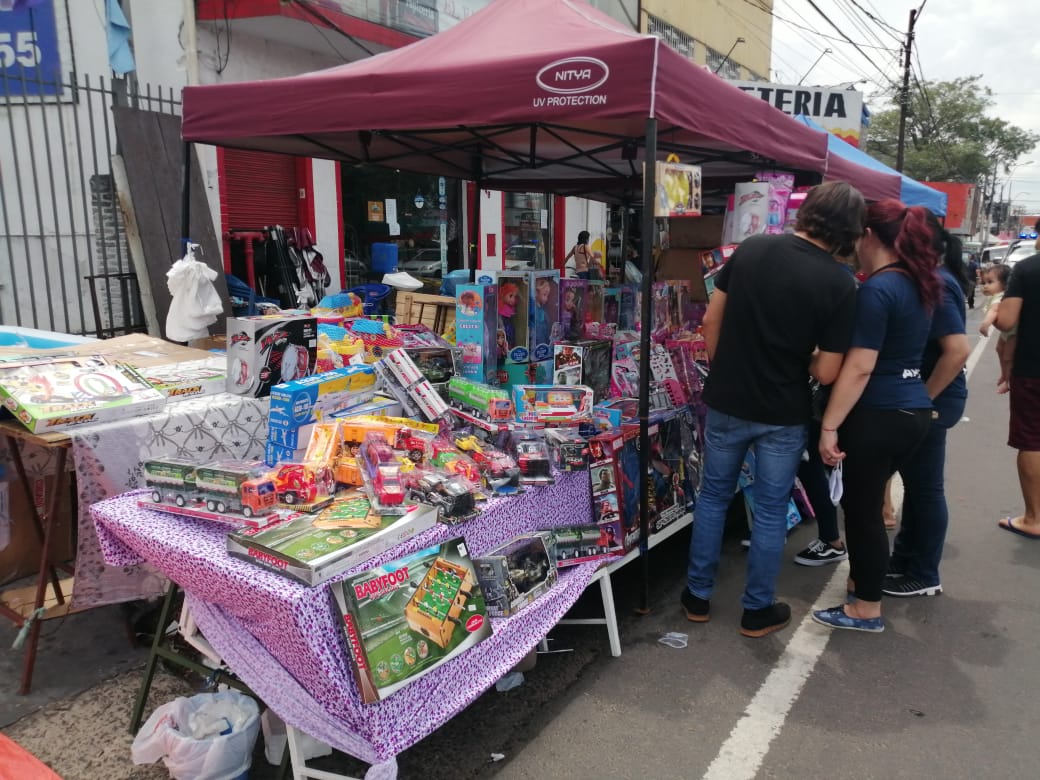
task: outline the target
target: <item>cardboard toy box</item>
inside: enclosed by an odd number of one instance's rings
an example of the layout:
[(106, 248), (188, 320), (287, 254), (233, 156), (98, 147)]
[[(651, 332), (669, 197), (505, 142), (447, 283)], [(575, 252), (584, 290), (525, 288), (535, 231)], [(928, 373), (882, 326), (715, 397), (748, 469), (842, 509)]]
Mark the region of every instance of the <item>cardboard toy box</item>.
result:
[(318, 585), (338, 574), (356, 566), (434, 526), (437, 520), (437, 509), (420, 504), (406, 515), (381, 515), (373, 512), (363, 490), (350, 490), (337, 495), (330, 505), (316, 513), (304, 514), (258, 529), (242, 529), (228, 535), (226, 544), (229, 554), (271, 570), (307, 585)]
[(212, 356), (205, 359), (140, 368), (138, 370), (146, 381), (170, 399), (178, 400), (226, 392), (226, 368), (227, 362), (225, 356)]
[(569, 385), (581, 384), (592, 388), (596, 402), (606, 399), (610, 388), (612, 345), (611, 341), (590, 339), (571, 342), (559, 342), (554, 345), (554, 368), (552, 384)]
[(131, 367), (100, 356), (76, 357), (9, 358), (0, 361), (0, 404), (33, 433), (58, 431), (85, 425), (150, 414), (163, 410), (167, 397), (151, 386)]
[[(347, 408), (333, 415), (333, 419), (343, 419), (359, 415), (384, 416), (395, 417), (400, 416), (402, 412), (400, 403), (394, 399), (377, 394), (370, 400)], [(283, 428), (273, 427), (268, 430), (270, 443), (293, 450), (306, 448), (316, 423), (309, 423), (296, 428)]]
[(498, 372), (499, 385), (508, 390), (516, 385), (525, 384), (553, 384), (553, 360), (547, 360), (534, 363), (500, 365)]
[(361, 699), (366, 704), (384, 699), (420, 677), (480, 643), (492, 634), (484, 597), (463, 538), (456, 538), (442, 544), (430, 547), (334, 583), (331, 589), (337, 606), (343, 617), (347, 647)]
[(536, 362), (552, 358), (552, 350), (553, 334), (560, 320), (560, 275), (558, 270), (527, 271), (529, 291), (528, 325), (529, 361)]
[(498, 350), (497, 342), (498, 320), (498, 289), (493, 285), (457, 285), (456, 342), (462, 353), (461, 373), (463, 377), (483, 383), (494, 384), (497, 376)]
[(601, 525), (589, 524), (576, 526), (558, 527), (542, 532), (547, 547), (558, 568), (563, 568), (602, 558), (615, 556), (625, 553), (621, 541), (622, 533), (620, 520), (615, 519)]
[(587, 318), (587, 308), (589, 288), (589, 281), (579, 278), (560, 279), (560, 298), (559, 335), (555, 340), (575, 340), (583, 338), (585, 322)]
[(529, 349), (529, 333), (530, 280), (527, 271), (479, 270), (476, 275), (478, 284), (492, 284), (497, 286), (498, 318), (496, 328), (496, 338), (497, 356), (499, 363), (514, 364), (523, 364), (532, 360)]
[(557, 581), (556, 561), (549, 555), (544, 539), (540, 536), (516, 538), (486, 554), (473, 559), (479, 584), (483, 591), (489, 616), (506, 617), (513, 615), (551, 589)]
[(310, 376), (315, 372), (317, 356), (317, 320), (308, 314), (282, 314), (269, 316), (233, 317), (227, 319), (227, 392), (261, 398), (270, 395), (273, 386)]
[(337, 413), (370, 401), (375, 392), (376, 378), (374, 369), (368, 365), (352, 365), (274, 386), (270, 393), (269, 427), (290, 430), (323, 419), (331, 417)]

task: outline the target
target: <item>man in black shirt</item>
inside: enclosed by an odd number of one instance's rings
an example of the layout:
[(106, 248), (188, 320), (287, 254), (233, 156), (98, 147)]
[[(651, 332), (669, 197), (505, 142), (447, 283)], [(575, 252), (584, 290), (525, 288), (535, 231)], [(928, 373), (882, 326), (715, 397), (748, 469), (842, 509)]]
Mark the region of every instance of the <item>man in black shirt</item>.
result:
[[(1024, 505), (1024, 515), (1001, 519), (998, 526), (1032, 540), (1040, 540), (1040, 253), (1020, 261), (1015, 265), (1006, 291), (1000, 303), (995, 326), (1004, 333), (1017, 327), (1010, 385), (1010, 412), (1008, 445), (1018, 450), (1017, 465)], [(1036, 247), (1040, 250), (1040, 238)]]
[(833, 256), (850, 254), (862, 231), (865, 203), (859, 191), (844, 182), (831, 182), (812, 189), (800, 209), (794, 235), (753, 236), (746, 239), (719, 273), (703, 325), (711, 366), (703, 398), (709, 407), (705, 435), (705, 459), (691, 542), (687, 587), (680, 600), (689, 621), (707, 622), (726, 516), (748, 448), (754, 445), (756, 468), (754, 477), (755, 511), (740, 632), (746, 636), (761, 637), (785, 627), (791, 618), (789, 605), (775, 601), (775, 584), (787, 531), (786, 513), (798, 466), (806, 444), (810, 407), (809, 375), (828, 385), (836, 379), (850, 336), (855, 309), (855, 281)]

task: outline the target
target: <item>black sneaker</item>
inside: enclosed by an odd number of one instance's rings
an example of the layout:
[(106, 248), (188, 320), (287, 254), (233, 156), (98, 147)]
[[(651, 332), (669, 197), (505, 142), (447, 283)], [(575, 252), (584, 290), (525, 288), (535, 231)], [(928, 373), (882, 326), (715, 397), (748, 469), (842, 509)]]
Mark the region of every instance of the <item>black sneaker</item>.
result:
[(921, 596), (933, 596), (942, 593), (942, 584), (927, 585), (913, 577), (903, 576), (886, 576), (883, 583), (882, 592), (889, 597), (905, 598)]
[(684, 587), (680, 600), (683, 609), (688, 620), (692, 622), (704, 623), (710, 621), (710, 601), (700, 598), (690, 593), (689, 589)]
[(805, 566), (817, 567), (846, 560), (848, 556), (846, 549), (837, 547), (821, 540), (816, 538), (810, 545), (795, 556), (794, 563)]
[(789, 624), (791, 615), (790, 607), (786, 603), (776, 602), (770, 606), (755, 610), (745, 609), (741, 621), (740, 633), (745, 636), (755, 638), (763, 637), (771, 633), (781, 630)]

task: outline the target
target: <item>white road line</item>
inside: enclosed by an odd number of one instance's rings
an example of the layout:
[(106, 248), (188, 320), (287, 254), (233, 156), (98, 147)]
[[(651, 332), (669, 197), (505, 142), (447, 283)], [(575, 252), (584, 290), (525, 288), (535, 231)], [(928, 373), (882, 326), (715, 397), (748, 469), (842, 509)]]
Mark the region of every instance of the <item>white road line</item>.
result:
[[(842, 603), (845, 596), (845, 583), (848, 576), (848, 565), (840, 563), (819, 597), (802, 620), (777, 663), (751, 701), (704, 775), (704, 780), (750, 780), (756, 776), (773, 740), (779, 735), (789, 712), (825, 649), (832, 631), (812, 622), (811, 612)], [(989, 337), (982, 337), (974, 348), (966, 364), (967, 376), (969, 380), (988, 342)], [(898, 507), (902, 502), (902, 482), (893, 483), (893, 502)]]
[(790, 710), (825, 648), (832, 631), (812, 621), (812, 611), (831, 607), (844, 601), (849, 566), (844, 562), (838, 565), (823, 591), (801, 622), (777, 663), (755, 695), (704, 775), (705, 780), (749, 780), (756, 776), (772, 741), (779, 733)]

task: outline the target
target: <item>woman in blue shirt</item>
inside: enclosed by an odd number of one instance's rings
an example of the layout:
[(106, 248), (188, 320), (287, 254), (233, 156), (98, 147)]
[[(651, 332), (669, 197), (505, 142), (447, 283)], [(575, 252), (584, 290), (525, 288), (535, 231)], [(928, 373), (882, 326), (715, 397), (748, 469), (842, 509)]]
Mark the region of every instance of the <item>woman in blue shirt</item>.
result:
[(915, 450), (928, 431), (933, 406), (921, 374), (922, 357), (929, 334), (932, 314), (942, 297), (942, 285), (937, 270), (939, 258), (928, 221), (930, 214), (924, 207), (906, 207), (897, 200), (883, 200), (868, 207), (863, 236), (856, 247), (861, 269), (869, 276), (857, 291), (857, 310), (851, 343), (822, 419), (819, 450), (825, 465), (842, 464), (844, 488), (842, 500), (850, 562), (849, 597), (844, 605), (812, 613), (815, 621), (831, 627), (876, 632), (885, 630), (881, 610), (882, 589), (889, 562), (889, 544), (883, 521), (884, 484)]

